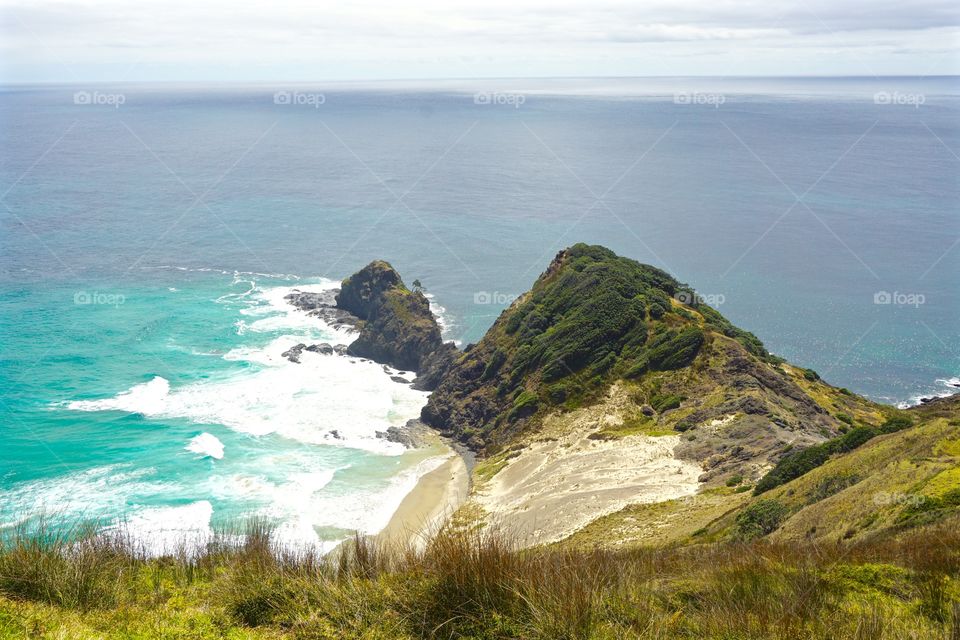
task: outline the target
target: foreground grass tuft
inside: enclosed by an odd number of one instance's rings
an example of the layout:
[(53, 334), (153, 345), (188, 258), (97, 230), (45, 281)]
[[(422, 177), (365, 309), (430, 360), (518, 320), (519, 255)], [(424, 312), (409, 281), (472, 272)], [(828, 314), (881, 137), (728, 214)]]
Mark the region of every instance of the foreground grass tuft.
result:
[(359, 537), (327, 556), (277, 547), (266, 524), (254, 522), (240, 543), (230, 535), (210, 542), (202, 551), (155, 559), (137, 551), (120, 535), (59, 535), (13, 532), (0, 539), (0, 638), (288, 638), (297, 640), (427, 638), (612, 640), (622, 638), (958, 638), (960, 632), (960, 531), (955, 520), (883, 540), (839, 546), (778, 545), (750, 540), (671, 549), (585, 550), (558, 548), (516, 551), (509, 537), (495, 532), (442, 533), (422, 551), (388, 547), (375, 539)]

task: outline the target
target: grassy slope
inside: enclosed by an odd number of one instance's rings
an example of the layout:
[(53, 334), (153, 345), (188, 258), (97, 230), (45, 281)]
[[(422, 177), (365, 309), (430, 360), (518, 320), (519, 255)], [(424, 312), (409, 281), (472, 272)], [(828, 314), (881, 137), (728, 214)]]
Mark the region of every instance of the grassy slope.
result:
[[(904, 412), (917, 421), (912, 428), (875, 438), (848, 453), (835, 455), (823, 465), (783, 485), (756, 497), (743, 490), (753, 488), (746, 480), (741, 485), (716, 487), (689, 499), (652, 505), (634, 505), (595, 522), (565, 542), (573, 546), (619, 546), (632, 543), (657, 544), (681, 544), (723, 540), (744, 534), (737, 518), (759, 503), (773, 501), (784, 507), (768, 537), (781, 542), (827, 543), (876, 539), (960, 513), (960, 502), (949, 499), (950, 493), (960, 490), (960, 396)], [(856, 414), (873, 420), (878, 415), (868, 412)], [(848, 397), (831, 389), (827, 393), (839, 395), (838, 402)], [(888, 415), (896, 410), (881, 407)], [(853, 410), (848, 403), (842, 407)]]
[(0, 638), (223, 638), (358, 639), (471, 638), (485, 640), (506, 638), (607, 640), (641, 638), (784, 638), (942, 639), (960, 634), (960, 522), (955, 518), (936, 526), (881, 541), (839, 545), (727, 543), (658, 550), (581, 551), (548, 548), (514, 553), (504, 538), (442, 535), (422, 554), (390, 552), (361, 541), (335, 562), (272, 555), (262, 534), (242, 549), (216, 552), (190, 564), (186, 559), (147, 560), (117, 557), (108, 546), (80, 557), (61, 548), (23, 554), (23, 545), (0, 551)]

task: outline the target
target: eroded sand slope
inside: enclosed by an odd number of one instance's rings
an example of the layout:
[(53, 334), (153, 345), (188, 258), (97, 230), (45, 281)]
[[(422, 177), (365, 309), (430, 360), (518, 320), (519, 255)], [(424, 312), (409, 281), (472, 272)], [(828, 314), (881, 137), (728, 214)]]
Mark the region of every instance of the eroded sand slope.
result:
[(701, 469), (698, 465), (676, 458), (674, 452), (681, 436), (628, 435), (614, 439), (597, 439), (595, 434), (602, 429), (621, 424), (629, 403), (622, 389), (616, 384), (604, 402), (572, 413), (548, 417), (541, 433), (510, 454), (511, 458), (489, 481), (477, 483), (471, 501), (483, 509), (485, 522), (509, 532), (523, 546), (551, 543), (562, 539), (598, 518), (621, 509), (628, 504), (660, 502), (696, 493)]

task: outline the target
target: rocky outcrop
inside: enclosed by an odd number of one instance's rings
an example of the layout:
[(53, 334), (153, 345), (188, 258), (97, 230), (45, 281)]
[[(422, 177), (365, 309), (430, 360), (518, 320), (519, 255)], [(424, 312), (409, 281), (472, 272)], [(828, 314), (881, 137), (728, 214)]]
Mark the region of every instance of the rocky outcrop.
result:
[(683, 324), (662, 322), (671, 305), (670, 299), (682, 285), (661, 270), (620, 257), (605, 248), (579, 244), (559, 253), (529, 291), (505, 310), (482, 339), (452, 363), (420, 416), (426, 423), (489, 455), (538, 423), (545, 414), (565, 406), (586, 406), (601, 396), (607, 384), (619, 377), (636, 376), (647, 370), (673, 369), (686, 365), (704, 341), (696, 326), (686, 333), (675, 329)]
[(297, 364), (303, 352), (308, 351), (328, 355), (334, 353), (366, 358), (397, 369), (417, 372), (418, 376), (414, 383), (416, 389), (433, 391), (460, 353), (452, 343), (443, 343), (439, 326), (430, 309), (428, 300), (421, 292), (408, 289), (395, 269), (385, 261), (374, 261), (352, 276), (344, 280), (340, 289), (332, 289), (316, 292), (294, 291), (285, 297), (291, 304), (337, 329), (358, 332), (358, 337), (349, 346), (321, 344), (297, 344), (280, 355)]
[(310, 315), (321, 318), (325, 323), (338, 330), (355, 330), (360, 321), (356, 315), (342, 308), (338, 308), (335, 297), (340, 290), (334, 289), (317, 292), (307, 292), (295, 291), (287, 295), (285, 299), (299, 309), (305, 311)]
[(316, 353), (323, 355), (333, 355), (334, 353), (342, 355), (346, 355), (346, 347), (343, 345), (331, 345), (327, 343), (323, 343), (307, 345), (304, 343), (299, 343), (281, 354), (282, 357), (286, 358), (292, 362), (299, 364), (301, 355), (305, 351)]
[(347, 347), (350, 355), (367, 358), (399, 369), (427, 373), (426, 377), (418, 380), (418, 388), (429, 390), (434, 388), (457, 353), (452, 344), (444, 345), (438, 324), (430, 309), (428, 300), (421, 292), (408, 290), (399, 275), (388, 262), (374, 261), (352, 276), (343, 281), (341, 288), (335, 297), (337, 308), (358, 318), (359, 337)]

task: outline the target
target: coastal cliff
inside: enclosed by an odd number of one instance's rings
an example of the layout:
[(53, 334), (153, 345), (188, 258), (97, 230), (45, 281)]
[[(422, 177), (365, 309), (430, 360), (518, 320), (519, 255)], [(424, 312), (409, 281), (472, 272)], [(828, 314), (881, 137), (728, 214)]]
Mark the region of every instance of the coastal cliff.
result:
[(348, 348), (349, 354), (374, 360), (402, 370), (419, 371), (435, 352), (444, 350), (439, 326), (429, 307), (429, 302), (421, 292), (408, 289), (397, 272), (389, 263), (377, 260), (371, 263), (352, 276), (344, 280), (336, 299), (337, 307), (359, 317), (359, 336)]
[(321, 343), (313, 345), (298, 344), (282, 355), (297, 363), (303, 350), (325, 353), (341, 352), (374, 361), (397, 369), (416, 372), (415, 389), (434, 390), (458, 353), (453, 343), (443, 343), (439, 324), (430, 309), (429, 302), (421, 291), (409, 289), (395, 269), (386, 261), (376, 260), (343, 281), (340, 288), (318, 292), (295, 291), (286, 297), (290, 303), (305, 312), (320, 317), (332, 327), (359, 332), (357, 338), (346, 348)]

